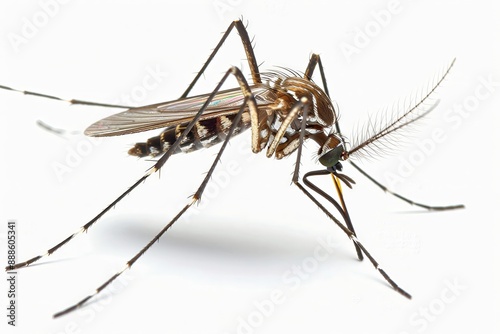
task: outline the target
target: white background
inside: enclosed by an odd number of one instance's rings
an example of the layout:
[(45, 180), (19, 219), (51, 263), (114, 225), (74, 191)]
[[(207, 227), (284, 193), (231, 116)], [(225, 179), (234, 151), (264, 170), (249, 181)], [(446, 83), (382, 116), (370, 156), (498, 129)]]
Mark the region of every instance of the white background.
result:
[[(452, 73), (439, 90), (440, 105), (401, 146), (401, 150), (362, 163), (364, 168), (387, 185), (389, 176), (400, 175), (392, 189), (418, 201), (434, 204), (466, 204), (466, 210), (428, 213), (384, 194), (347, 164), (344, 171), (358, 182), (353, 190), (346, 190), (346, 200), (360, 239), (391, 276), (415, 297), (410, 302), (393, 291), (367, 261), (357, 262), (353, 247), (340, 230), (290, 183), (294, 158), (278, 161), (250, 154), (249, 132), (235, 139), (224, 156), (211, 187), (199, 207), (175, 225), (127, 274), (127, 286), (117, 283), (112, 294), (106, 294), (78, 312), (53, 321), (52, 314), (83, 298), (118, 270), (166, 224), (186, 202), (206, 172), (217, 149), (173, 157), (159, 177), (155, 175), (126, 198), (84, 235), (37, 265), (18, 272), (18, 328), (12, 329), (2, 314), (2, 327), (13, 333), (127, 333), (148, 332), (193, 333), (491, 333), (499, 331), (499, 272), (498, 157), (499, 7), (491, 1), (399, 1), (389, 18), (387, 1), (371, 1), (369, 5), (351, 1), (183, 1), (167, 4), (157, 1), (70, 1), (57, 7), (45, 23), (42, 1), (1, 3), (0, 14), (0, 84), (71, 98), (126, 104), (121, 95), (135, 93), (135, 106), (178, 98), (233, 19), (244, 16), (250, 36), (255, 36), (257, 59), (263, 69), (281, 66), (304, 70), (311, 52), (321, 53), (332, 97), (339, 106), (343, 133), (350, 138), (355, 125), (419, 92), (456, 57)], [(2, 153), (1, 235), (4, 241), (7, 219), (17, 220), (19, 261), (43, 252), (84, 224), (143, 174), (152, 163), (125, 155), (131, 144), (154, 135), (159, 131), (92, 142), (81, 134), (59, 137), (35, 125), (39, 119), (55, 127), (82, 132), (87, 125), (117, 110), (77, 106), (0, 90)], [(199, 93), (210, 91), (230, 64), (247, 68), (239, 40), (234, 33), (195, 90)], [(89, 151), (59, 180), (53, 167), (84, 146)], [(158, 85), (141, 96), (137, 95), (152, 68), (164, 73)], [(302, 174), (317, 167), (313, 158), (316, 146), (308, 142), (303, 157)], [(336, 248), (319, 264), (313, 253), (322, 244), (317, 240), (330, 240)], [(11, 40), (33, 22), (39, 27), (16, 48)], [(441, 131), (443, 140), (423, 148), (416, 143), (429, 142), (434, 131)], [(307, 276), (290, 281), (292, 266), (308, 270)], [(272, 291), (282, 291), (281, 303), (268, 305)], [(2, 278), (2, 308), (6, 305), (7, 286)], [(330, 179), (316, 180), (333, 193)], [(357, 50), (348, 57), (342, 49), (349, 45)], [(482, 81), (497, 83), (487, 90)], [(236, 173), (229, 174), (228, 166), (236, 166)], [(369, 33), (362, 44), (361, 32)], [(263, 312), (255, 305), (267, 305)]]

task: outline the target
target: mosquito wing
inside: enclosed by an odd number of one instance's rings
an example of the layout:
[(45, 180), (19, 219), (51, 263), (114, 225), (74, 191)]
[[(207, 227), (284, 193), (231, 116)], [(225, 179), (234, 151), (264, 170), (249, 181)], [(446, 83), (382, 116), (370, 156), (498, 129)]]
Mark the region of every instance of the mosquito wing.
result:
[[(102, 119), (89, 126), (85, 131), (86, 135), (95, 137), (108, 136), (113, 136), (136, 133), (154, 129), (167, 127), (189, 122), (199, 111), (208, 98), (209, 94), (205, 94), (188, 98), (129, 109)], [(222, 91), (217, 93), (202, 115), (200, 120), (212, 118), (224, 115), (233, 114), (237, 113), (244, 100), (244, 96), (239, 88)], [(250, 87), (256, 99), (258, 105), (262, 106), (273, 102), (269, 96), (271, 92), (270, 87), (263, 85), (258, 85)]]

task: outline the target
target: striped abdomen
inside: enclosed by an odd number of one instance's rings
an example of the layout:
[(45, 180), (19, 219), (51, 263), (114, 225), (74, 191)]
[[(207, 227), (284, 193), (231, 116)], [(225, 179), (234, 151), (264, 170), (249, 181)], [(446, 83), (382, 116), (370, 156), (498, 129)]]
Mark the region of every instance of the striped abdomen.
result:
[[(187, 153), (203, 148), (207, 148), (219, 143), (224, 140), (237, 114), (226, 115), (199, 121), (195, 125), (181, 143), (178, 149), (174, 153), (182, 152)], [(167, 129), (158, 136), (150, 138), (144, 143), (138, 143), (127, 152), (131, 155), (141, 157), (151, 156), (153, 157), (167, 151), (181, 135), (187, 124), (185, 123)], [(238, 134), (249, 128), (251, 124), (248, 112), (244, 112), (238, 125), (235, 130), (234, 135)]]

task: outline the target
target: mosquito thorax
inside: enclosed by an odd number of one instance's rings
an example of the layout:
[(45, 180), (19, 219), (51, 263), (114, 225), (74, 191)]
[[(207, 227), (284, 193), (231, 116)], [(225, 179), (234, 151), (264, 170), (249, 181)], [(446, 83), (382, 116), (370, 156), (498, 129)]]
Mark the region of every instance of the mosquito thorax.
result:
[(298, 77), (287, 77), (281, 82), (281, 87), (287, 91), (293, 93), (297, 101), (303, 96), (313, 101), (313, 108), (312, 112), (316, 123), (326, 127), (333, 125), (336, 120), (336, 113), (331, 101), (327, 94), (313, 82), (304, 78)]

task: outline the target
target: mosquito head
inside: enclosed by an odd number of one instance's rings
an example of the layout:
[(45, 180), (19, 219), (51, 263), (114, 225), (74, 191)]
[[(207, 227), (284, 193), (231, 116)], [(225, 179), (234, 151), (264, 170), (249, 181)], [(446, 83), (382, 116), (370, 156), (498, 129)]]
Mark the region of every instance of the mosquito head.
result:
[(322, 146), (319, 151), (319, 162), (323, 165), (329, 168), (334, 167), (338, 164), (343, 160), (346, 160), (347, 156), (347, 153), (339, 137), (334, 134), (330, 134)]

